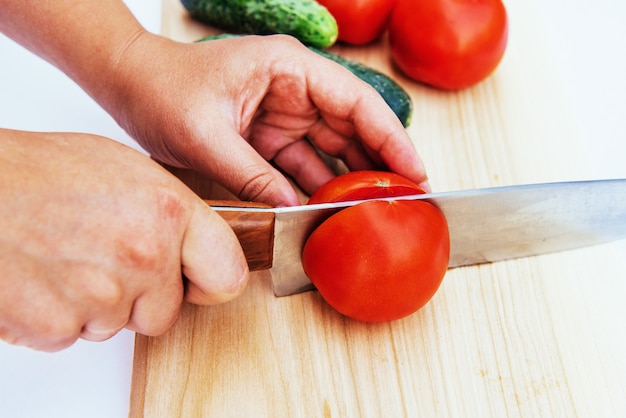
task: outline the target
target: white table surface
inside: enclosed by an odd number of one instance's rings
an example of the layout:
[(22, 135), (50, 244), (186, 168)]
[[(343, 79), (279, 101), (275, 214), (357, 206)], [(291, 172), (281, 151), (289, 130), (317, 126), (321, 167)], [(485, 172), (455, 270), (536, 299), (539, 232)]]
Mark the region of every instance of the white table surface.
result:
[[(626, 36), (626, 5), (612, 0), (545, 0), (540, 11), (548, 37), (546, 41), (561, 67), (572, 70), (562, 74), (562, 81), (575, 122), (586, 142), (588, 156), (596, 178), (611, 178), (626, 177), (626, 58), (624, 43)], [(124, 331), (104, 343), (79, 342), (60, 353), (41, 353), (0, 342), (0, 417), (120, 417), (127, 416), (133, 351), (133, 333)], [(0, 126), (25, 130), (90, 132), (110, 137), (132, 146), (137, 146), (87, 95), (57, 70), (0, 35)], [(158, 33), (160, 26), (161, 1), (125, 0), (148, 30)]]

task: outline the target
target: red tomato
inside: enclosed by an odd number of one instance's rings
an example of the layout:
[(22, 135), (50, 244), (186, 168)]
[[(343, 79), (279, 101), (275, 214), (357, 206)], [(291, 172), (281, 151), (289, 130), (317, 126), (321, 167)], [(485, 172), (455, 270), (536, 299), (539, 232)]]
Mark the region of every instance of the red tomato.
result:
[(424, 189), (420, 186), (400, 175), (390, 172), (370, 171), (365, 170), (350, 172), (337, 177), (321, 186), (311, 197), (308, 204), (349, 201), (359, 200), (371, 198), (381, 198), (425, 193)]
[(369, 43), (379, 38), (385, 30), (390, 15), (396, 0), (318, 0), (319, 3), (326, 7), (336, 20), (339, 29), (338, 40), (355, 45), (361, 45)]
[(492, 73), (499, 63), (504, 53), (508, 37), (508, 22), (506, 10), (501, 0), (398, 0), (389, 22), (389, 36), (391, 52), (394, 61), (406, 75), (416, 80), (444, 89), (461, 89), (476, 84)]
[[(445, 217), (435, 206), (423, 201), (370, 201), (344, 209), (328, 218), (308, 238), (302, 254), (302, 261), (305, 272), (325, 300), (335, 309), (345, 315), (358, 320), (370, 322), (383, 322), (402, 318), (416, 311), (423, 306), (433, 297), (440, 285), (447, 270), (449, 255), (449, 235)], [(359, 172), (351, 178), (361, 177), (361, 181), (354, 181), (354, 192), (372, 190), (371, 185), (389, 173)], [(337, 201), (342, 200), (349, 188), (348, 180), (341, 176), (330, 182), (341, 185), (342, 192), (326, 196), (338, 196)], [(393, 186), (382, 189), (394, 191)], [(381, 186), (376, 191), (380, 197)], [(370, 179), (369, 185), (366, 180), (368, 175)]]

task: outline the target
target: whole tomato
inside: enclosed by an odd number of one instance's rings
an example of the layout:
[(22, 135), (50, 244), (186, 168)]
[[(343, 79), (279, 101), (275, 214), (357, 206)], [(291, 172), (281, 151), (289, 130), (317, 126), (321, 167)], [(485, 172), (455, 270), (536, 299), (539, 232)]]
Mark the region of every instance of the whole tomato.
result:
[[(423, 201), (391, 201), (373, 200), (344, 209), (330, 217), (314, 230), (305, 244), (302, 256), (304, 271), (326, 301), (335, 309), (348, 317), (367, 322), (383, 322), (402, 318), (416, 311), (423, 306), (433, 297), (440, 285), (447, 270), (450, 244), (447, 223), (444, 216), (435, 206)], [(400, 196), (400, 191), (407, 194), (424, 193), (420, 187), (405, 179), (401, 183), (396, 183), (396, 174), (366, 171), (338, 177), (327, 184), (320, 194), (334, 201), (345, 201), (346, 195), (359, 199), (373, 196), (367, 193), (374, 191), (375, 197)], [(330, 191), (332, 184), (338, 192), (334, 193)], [(385, 183), (384, 178), (391, 180)]]
[(355, 45), (361, 45), (369, 43), (379, 38), (385, 30), (387, 23), (396, 0), (318, 0), (319, 3), (326, 7), (336, 20), (339, 29), (338, 40)]
[(408, 76), (418, 81), (445, 89), (461, 89), (474, 85), (492, 73), (499, 63), (504, 53), (508, 37), (508, 22), (506, 10), (501, 0), (397, 0), (389, 25), (389, 36), (392, 58), (399, 68)]

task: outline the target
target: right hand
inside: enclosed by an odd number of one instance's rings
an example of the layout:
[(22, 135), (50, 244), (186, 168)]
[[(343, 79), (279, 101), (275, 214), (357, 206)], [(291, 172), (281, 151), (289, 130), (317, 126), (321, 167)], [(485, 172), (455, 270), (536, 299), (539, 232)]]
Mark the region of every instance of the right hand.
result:
[(183, 299), (196, 304), (213, 304), (230, 300), (243, 290), (250, 274), (240, 246), (233, 232), (222, 219), (184, 185), (148, 157), (106, 138), (83, 134), (55, 134), (0, 130), (0, 289), (0, 338), (14, 344), (25, 345), (38, 350), (55, 351), (71, 345), (79, 338), (95, 341), (106, 340), (125, 327), (146, 335), (161, 335), (175, 322)]

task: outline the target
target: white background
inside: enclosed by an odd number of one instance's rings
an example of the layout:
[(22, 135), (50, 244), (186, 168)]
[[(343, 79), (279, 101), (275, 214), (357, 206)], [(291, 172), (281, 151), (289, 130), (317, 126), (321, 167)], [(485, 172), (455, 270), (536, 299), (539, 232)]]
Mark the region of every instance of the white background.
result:
[[(544, 0), (541, 4), (542, 22), (548, 35), (545, 42), (562, 69), (569, 69), (561, 74), (570, 107), (582, 136), (587, 140), (587, 154), (598, 178), (626, 177), (626, 66), (626, 4), (612, 0)], [(127, 416), (133, 351), (133, 333), (123, 332), (105, 343), (93, 343), (80, 341), (70, 348), (55, 354), (39, 353), (0, 342), (0, 417), (108, 417)], [(79, 89), (58, 71), (0, 35), (0, 126), (28, 130), (58, 130), (91, 132), (114, 138), (130, 145), (134, 145), (123, 131)], [(149, 30), (159, 32), (161, 1), (126, 0), (126, 2)]]
[(558, 67), (563, 69), (560, 76), (575, 121), (585, 141), (587, 154), (597, 178), (622, 178), (626, 176), (626, 3), (609, 0), (542, 0), (540, 3), (541, 19), (548, 35), (546, 41), (548, 48), (560, 63)]

